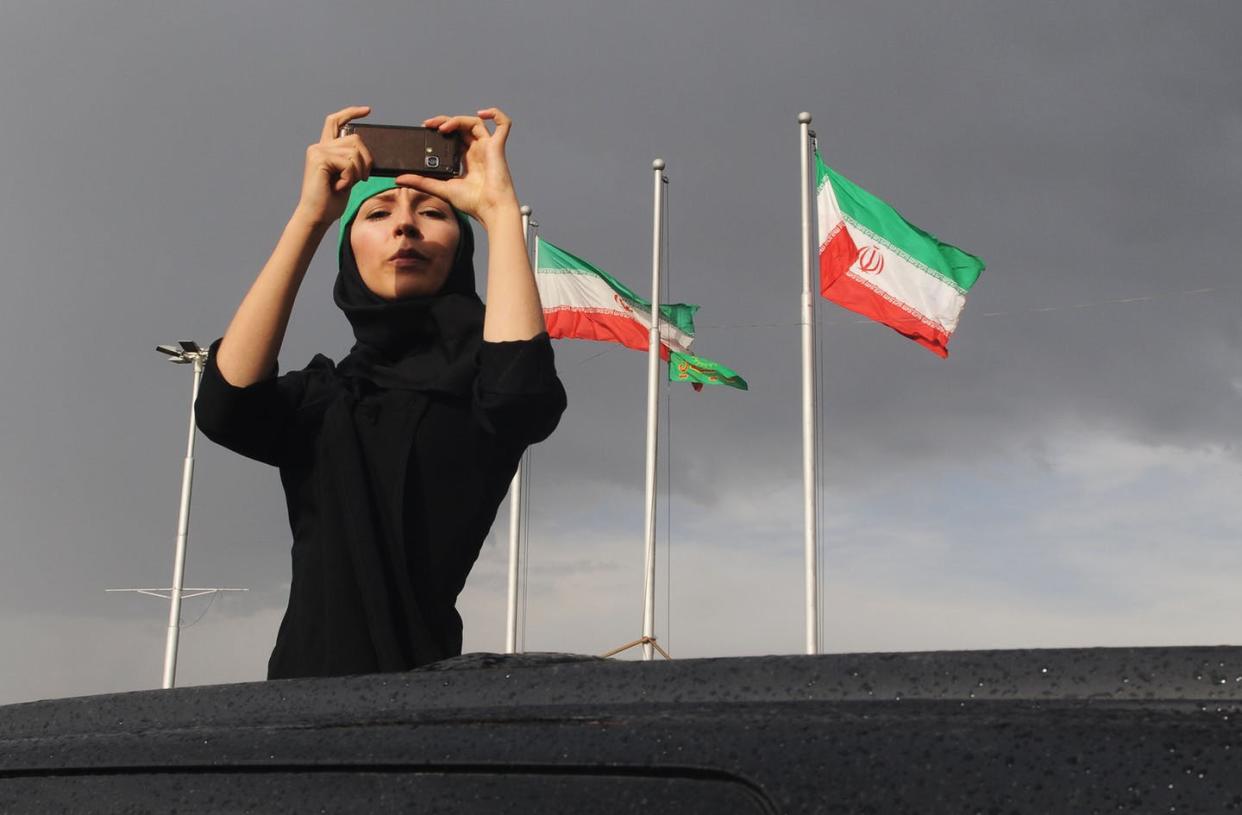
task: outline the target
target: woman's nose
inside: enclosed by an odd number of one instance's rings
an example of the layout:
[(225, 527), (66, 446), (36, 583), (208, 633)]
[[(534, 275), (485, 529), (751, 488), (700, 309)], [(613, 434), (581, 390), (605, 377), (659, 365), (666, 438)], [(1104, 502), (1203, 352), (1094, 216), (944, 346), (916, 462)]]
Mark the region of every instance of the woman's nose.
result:
[(405, 216), (397, 219), (395, 225), (395, 230), (398, 237), (419, 237), (417, 227), (414, 221), (411, 217)]

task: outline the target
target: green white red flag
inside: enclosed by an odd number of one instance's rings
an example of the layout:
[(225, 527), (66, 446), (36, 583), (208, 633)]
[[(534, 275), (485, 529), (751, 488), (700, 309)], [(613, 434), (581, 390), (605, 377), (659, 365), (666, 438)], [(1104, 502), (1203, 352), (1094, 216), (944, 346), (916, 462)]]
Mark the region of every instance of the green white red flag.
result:
[(894, 208), (827, 166), (816, 152), (817, 202), (821, 292), (827, 299), (896, 330), (943, 358), (948, 356), (948, 343), (956, 328), (968, 292), (984, 269), (984, 261), (910, 224)]
[[(536, 237), (536, 279), (549, 337), (615, 342), (635, 350), (648, 351), (651, 314), (651, 302), (643, 299), (615, 278), (565, 250)], [(690, 352), (695, 332), (693, 319), (697, 304), (661, 304), (659, 325), (661, 358), (669, 362), (669, 381), (688, 381), (698, 390), (705, 384), (722, 385), (747, 390), (747, 383), (731, 369)]]

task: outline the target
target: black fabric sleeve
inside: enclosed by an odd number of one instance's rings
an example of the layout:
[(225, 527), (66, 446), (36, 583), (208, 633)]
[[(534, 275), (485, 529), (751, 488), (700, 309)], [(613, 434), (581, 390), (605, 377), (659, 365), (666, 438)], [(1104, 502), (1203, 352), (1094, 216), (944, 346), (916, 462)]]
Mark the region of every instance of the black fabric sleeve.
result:
[(566, 406), (566, 394), (556, 372), (552, 344), (546, 332), (529, 340), (482, 343), (478, 355), (479, 369), (475, 389), (475, 412), (488, 431), (523, 444), (532, 444), (544, 440), (554, 431)]
[(211, 346), (195, 405), (195, 415), (198, 428), (212, 441), (249, 458), (279, 467), (288, 448), (288, 435), (294, 424), (294, 416), (303, 398), (305, 387), (305, 376), (300, 371), (278, 377), (273, 376), (246, 387), (233, 386), (223, 376), (216, 365), (216, 357), (221, 340), (217, 339)]

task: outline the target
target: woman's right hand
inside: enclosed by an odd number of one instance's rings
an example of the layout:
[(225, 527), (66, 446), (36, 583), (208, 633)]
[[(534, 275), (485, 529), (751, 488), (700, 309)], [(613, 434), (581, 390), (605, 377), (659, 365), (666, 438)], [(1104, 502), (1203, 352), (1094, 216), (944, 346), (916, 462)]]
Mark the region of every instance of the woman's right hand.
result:
[(351, 106), (329, 115), (325, 120), (320, 140), (307, 148), (301, 194), (297, 209), (299, 215), (317, 225), (329, 225), (344, 213), (352, 185), (369, 177), (373, 158), (357, 134), (339, 137), (340, 128), (351, 121), (369, 115), (369, 106)]

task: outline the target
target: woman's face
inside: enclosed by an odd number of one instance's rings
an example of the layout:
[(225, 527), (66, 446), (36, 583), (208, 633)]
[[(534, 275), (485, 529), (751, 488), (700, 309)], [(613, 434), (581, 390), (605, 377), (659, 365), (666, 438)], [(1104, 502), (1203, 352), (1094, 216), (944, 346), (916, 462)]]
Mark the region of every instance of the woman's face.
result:
[(399, 187), (376, 195), (363, 202), (351, 227), (350, 241), (361, 278), (370, 291), (387, 300), (434, 294), (442, 288), (451, 270), (460, 236), (460, 228), (451, 206), (441, 199), (412, 189)]

